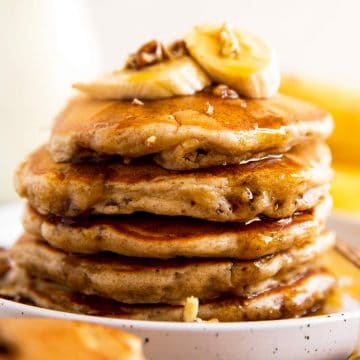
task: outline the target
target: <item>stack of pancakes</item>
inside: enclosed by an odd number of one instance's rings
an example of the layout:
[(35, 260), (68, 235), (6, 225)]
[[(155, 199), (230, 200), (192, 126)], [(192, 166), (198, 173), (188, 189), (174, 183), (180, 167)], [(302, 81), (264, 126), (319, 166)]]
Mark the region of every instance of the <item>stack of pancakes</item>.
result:
[(321, 257), (333, 246), (334, 236), (325, 229), (325, 221), (331, 208), (328, 186), (332, 176), (330, 151), (324, 141), (333, 128), (329, 114), (314, 106), (280, 94), (266, 100), (224, 99), (205, 91), (191, 96), (149, 101), (102, 101), (83, 96), (74, 97), (56, 120), (49, 143), (32, 153), (16, 172), (17, 192), (28, 200), (24, 220), (25, 234), (9, 252), (17, 268), (17, 277), (2, 290), (3, 294), (14, 294), (37, 305), (55, 309), (90, 314), (138, 319), (179, 321), (198, 318), (205, 320), (233, 321), (273, 319), (300, 316), (318, 309), (334, 286), (335, 279), (321, 264)]

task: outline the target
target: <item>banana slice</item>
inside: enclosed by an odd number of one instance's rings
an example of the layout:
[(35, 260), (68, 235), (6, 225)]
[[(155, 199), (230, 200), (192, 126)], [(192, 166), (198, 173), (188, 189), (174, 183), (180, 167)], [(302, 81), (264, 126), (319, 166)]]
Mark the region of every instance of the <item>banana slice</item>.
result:
[(235, 29), (227, 24), (221, 25), (208, 25), (195, 27), (185, 38), (185, 42), (189, 52), (192, 56), (208, 73), (211, 78), (220, 83), (226, 84), (235, 90), (240, 94), (252, 98), (266, 98), (270, 97), (277, 92), (280, 82), (280, 73), (276, 55), (274, 50), (263, 41), (254, 35), (246, 31)]
[(73, 87), (95, 98), (102, 99), (131, 99), (135, 98), (146, 99), (155, 99), (172, 97), (178, 95), (191, 95), (207, 86), (211, 83), (210, 79), (197, 63), (192, 60), (189, 56), (184, 56), (177, 59), (171, 59), (149, 66), (143, 68), (139, 70), (129, 69), (120, 70), (96, 80), (88, 83), (75, 83)]

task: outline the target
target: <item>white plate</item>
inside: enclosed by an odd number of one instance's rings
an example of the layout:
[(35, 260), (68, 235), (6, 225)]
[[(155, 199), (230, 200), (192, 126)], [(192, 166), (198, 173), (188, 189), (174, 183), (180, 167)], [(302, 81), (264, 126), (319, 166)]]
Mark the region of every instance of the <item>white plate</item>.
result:
[[(198, 360), (227, 359), (309, 359), (313, 360), (320, 359), (344, 359), (352, 353), (356, 347), (360, 336), (360, 308), (358, 303), (350, 302), (341, 313), (296, 319), (237, 323), (198, 323), (192, 324), (168, 322), (153, 322), (113, 319), (59, 312), (21, 304), (5, 300), (0, 300), (0, 317), (51, 317), (83, 320), (101, 323), (125, 329), (141, 336), (144, 340), (146, 354), (149, 359), (160, 360), (194, 359)], [(0, 207), (0, 246), (10, 246), (21, 232), (20, 217), (22, 204), (16, 203)], [(360, 238), (360, 221), (343, 215), (336, 215), (331, 218), (329, 225), (340, 233), (341, 238), (353, 243)]]

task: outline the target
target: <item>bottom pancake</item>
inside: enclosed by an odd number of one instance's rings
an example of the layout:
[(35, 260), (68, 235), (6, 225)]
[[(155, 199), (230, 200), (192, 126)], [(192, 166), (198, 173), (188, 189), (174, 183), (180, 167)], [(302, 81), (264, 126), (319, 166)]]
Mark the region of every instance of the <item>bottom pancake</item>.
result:
[(128, 258), (112, 254), (85, 255), (79, 256), (66, 253), (47, 244), (30, 235), (24, 235), (10, 251), (11, 257), (19, 267), (23, 268), (32, 275), (53, 281), (89, 295), (97, 295), (127, 303), (182, 303), (188, 296), (193, 296), (203, 299), (210, 299), (225, 295), (247, 296), (255, 294), (271, 286), (278, 281), (276, 277), (293, 269), (312, 262), (332, 247), (334, 243), (333, 233), (325, 232), (303, 246), (250, 261), (237, 261), (226, 259), (179, 259), (163, 260)]
[[(205, 301), (201, 301), (197, 313), (197, 318), (205, 321), (216, 319), (223, 322), (263, 320), (272, 320), (284, 318), (290, 318), (303, 316), (319, 309), (322, 305), (335, 285), (335, 277), (325, 269), (320, 266), (304, 272), (291, 272), (283, 276), (281, 283), (277, 286), (252, 297), (229, 297)], [(0, 286), (0, 295), (6, 298), (50, 309), (90, 315), (142, 320), (165, 321), (184, 321), (184, 306), (178, 305), (154, 304), (124, 304), (110, 299), (78, 293), (64, 286), (52, 282), (29, 276), (25, 271), (17, 269), (16, 271), (12, 270)]]

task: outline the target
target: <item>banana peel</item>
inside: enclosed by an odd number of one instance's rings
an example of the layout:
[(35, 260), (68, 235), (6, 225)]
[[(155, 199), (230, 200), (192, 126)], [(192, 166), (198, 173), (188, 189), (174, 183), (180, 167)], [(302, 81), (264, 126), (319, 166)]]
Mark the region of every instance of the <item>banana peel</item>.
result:
[(309, 101), (322, 107), (331, 113), (334, 119), (335, 125), (335, 129), (329, 140), (333, 153), (334, 163), (347, 164), (351, 166), (360, 166), (360, 89), (355, 90), (338, 86), (334, 84), (319, 81), (308, 78), (303, 78), (283, 74), (279, 92)]
[(320, 106), (329, 111), (333, 116), (335, 124), (335, 129), (329, 140), (329, 143), (333, 152), (334, 166), (336, 172), (332, 187), (332, 193), (334, 200), (334, 206), (336, 209), (356, 212), (360, 212), (360, 89), (356, 90), (339, 86), (321, 81), (289, 75), (283, 75), (280, 87), (280, 92), (292, 96), (311, 102)]

